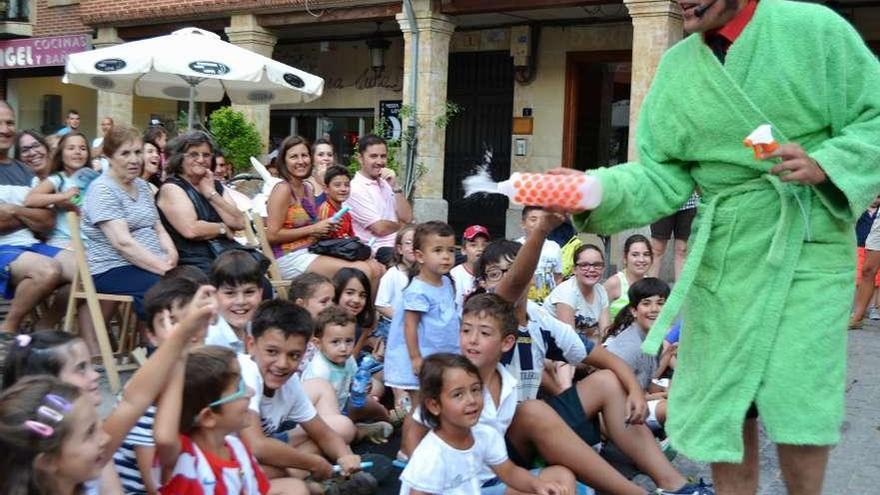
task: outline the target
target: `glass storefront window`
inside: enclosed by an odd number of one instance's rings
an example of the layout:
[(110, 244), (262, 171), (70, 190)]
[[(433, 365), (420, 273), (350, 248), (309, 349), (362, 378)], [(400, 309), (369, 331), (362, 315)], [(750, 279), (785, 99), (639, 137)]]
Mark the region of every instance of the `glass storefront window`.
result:
[(374, 124), (374, 109), (356, 109), (354, 110), (317, 110), (305, 111), (283, 110), (272, 110), (270, 120), (270, 150), (277, 148), (288, 135), (299, 135), (313, 142), (318, 138), (324, 138), (329, 140), (333, 143), (337, 158), (337, 163), (344, 165), (348, 163), (356, 150), (355, 145), (359, 136), (372, 131)]

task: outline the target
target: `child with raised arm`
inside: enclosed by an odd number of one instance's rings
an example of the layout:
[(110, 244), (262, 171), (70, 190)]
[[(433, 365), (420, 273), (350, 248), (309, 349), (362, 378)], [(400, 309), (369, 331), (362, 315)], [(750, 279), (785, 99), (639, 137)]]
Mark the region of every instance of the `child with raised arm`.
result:
[(406, 390), (412, 393), (417, 392), (419, 386), (417, 376), (424, 358), (438, 352), (459, 352), (458, 338), (459, 316), (454, 303), (455, 294), (453, 285), (448, 274), (453, 265), (455, 255), (454, 232), (450, 226), (441, 222), (431, 221), (419, 225), (414, 235), (413, 246), (419, 272), (404, 290), (402, 304), (396, 310), (391, 330), (389, 334), (385, 365), (385, 379), (388, 386)]
[[(538, 261), (543, 240), (561, 220), (561, 216), (541, 211), (542, 219), (530, 233), (522, 246), (512, 241), (500, 240), (492, 242), (483, 253), (477, 273), (485, 288), (512, 303), (518, 326), (518, 344), (501, 359), (506, 368), (519, 379), (518, 389), (521, 405), (508, 433), (510, 444), (516, 451), (519, 462), (529, 465), (538, 452), (546, 461), (571, 468), (580, 480), (600, 491), (623, 495), (644, 495), (644, 490), (619, 474), (589, 447), (601, 442), (598, 413), (602, 413), (604, 431), (607, 437), (659, 486), (662, 494), (714, 495), (713, 490), (701, 482), (691, 484), (679, 473), (662, 453), (651, 432), (643, 423), (648, 413), (644, 393), (633, 372), (622, 360), (588, 340), (582, 341), (572, 327), (559, 321), (543, 308), (527, 299), (527, 291)], [(577, 364), (582, 362), (600, 369), (561, 393), (544, 401), (532, 401), (537, 397), (545, 359)], [(559, 442), (559, 419), (576, 433), (577, 440)]]
[(503, 436), (496, 430), (479, 423), (484, 398), (482, 378), (477, 369), (467, 358), (456, 354), (438, 353), (427, 357), (422, 364), (419, 376), (422, 417), (432, 429), (419, 444), (401, 475), (401, 495), (479, 495), (483, 484), (480, 474), (487, 465), (509, 489), (505, 493), (515, 494), (566, 495), (573, 493), (573, 478), (569, 475), (568, 486), (540, 479), (512, 462), (508, 457)]
[[(152, 467), (155, 450), (153, 431), (156, 407), (151, 405), (128, 434), (120, 447), (113, 455), (113, 461), (120, 476), (125, 493), (141, 493), (154, 494), (158, 492), (159, 480), (153, 478)], [(144, 304), (147, 317), (147, 336), (151, 344), (158, 347), (168, 338), (173, 325), (185, 317), (189, 305), (199, 288), (199, 283), (186, 277), (166, 277), (149, 289), (144, 297)]]
[(203, 346), (192, 351), (176, 365), (171, 381), (163, 392), (155, 423), (155, 436), (158, 464), (162, 474), (161, 494), (208, 494), (217, 492), (252, 495), (278, 494), (305, 495), (308, 491), (303, 481), (287, 478), (269, 481), (246, 445), (235, 434), (245, 427), (249, 418), (246, 412), (254, 391), (245, 385), (235, 353), (230, 349), (218, 346)]

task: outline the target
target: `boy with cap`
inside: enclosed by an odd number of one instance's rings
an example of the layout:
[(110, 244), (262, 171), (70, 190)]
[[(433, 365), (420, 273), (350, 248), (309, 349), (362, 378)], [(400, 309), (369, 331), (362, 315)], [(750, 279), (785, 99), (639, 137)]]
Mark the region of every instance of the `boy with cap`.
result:
[(488, 229), (481, 225), (471, 225), (464, 230), (461, 251), (466, 257), (466, 261), (452, 268), (450, 275), (453, 279), (455, 290), (455, 303), (460, 313), (463, 307), (464, 299), (474, 290), (475, 280), (474, 275), (477, 262), (490, 239), (490, 235)]

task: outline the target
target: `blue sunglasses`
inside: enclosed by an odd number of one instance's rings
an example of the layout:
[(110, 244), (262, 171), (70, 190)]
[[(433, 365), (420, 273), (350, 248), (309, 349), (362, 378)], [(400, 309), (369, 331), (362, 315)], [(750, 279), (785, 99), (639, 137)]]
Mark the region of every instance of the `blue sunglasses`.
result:
[(246, 397), (248, 390), (243, 378), (239, 378), (238, 389), (233, 393), (225, 397), (221, 397), (221, 398), (207, 405), (210, 408), (220, 406), (224, 404), (232, 402), (240, 399)]

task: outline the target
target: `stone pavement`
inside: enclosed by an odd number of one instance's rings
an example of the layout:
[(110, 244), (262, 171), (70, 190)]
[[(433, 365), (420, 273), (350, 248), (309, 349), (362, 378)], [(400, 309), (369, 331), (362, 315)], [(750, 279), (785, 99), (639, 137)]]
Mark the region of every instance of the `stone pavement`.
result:
[[(880, 493), (880, 322), (870, 322), (866, 321), (865, 330), (849, 331), (849, 369), (847, 381), (846, 404), (847, 411), (840, 444), (833, 449), (828, 468), (823, 493), (827, 495)], [(785, 495), (786, 492), (774, 446), (762, 432), (760, 452), (761, 469), (758, 495)], [(711, 474), (708, 466), (691, 461), (679, 455), (673, 463), (684, 475), (711, 481)], [(103, 415), (108, 413), (113, 401), (105, 380), (102, 388), (105, 394)], [(654, 486), (644, 475), (636, 476), (636, 481), (651, 490)], [(382, 493), (397, 493), (392, 486), (383, 487)], [(123, 380), (130, 375), (124, 374)]]

